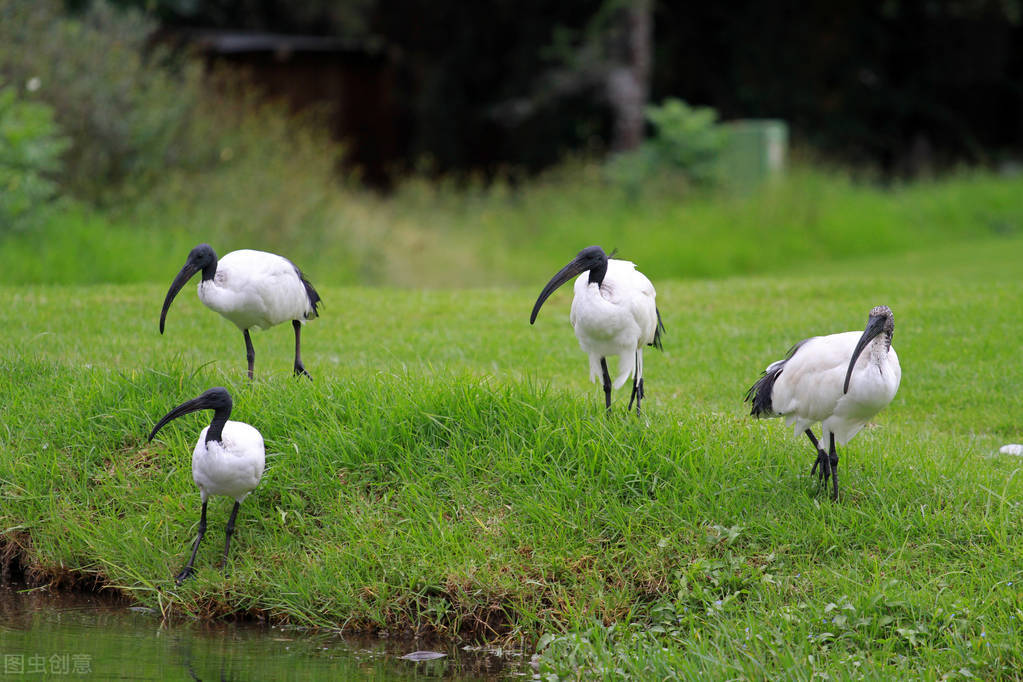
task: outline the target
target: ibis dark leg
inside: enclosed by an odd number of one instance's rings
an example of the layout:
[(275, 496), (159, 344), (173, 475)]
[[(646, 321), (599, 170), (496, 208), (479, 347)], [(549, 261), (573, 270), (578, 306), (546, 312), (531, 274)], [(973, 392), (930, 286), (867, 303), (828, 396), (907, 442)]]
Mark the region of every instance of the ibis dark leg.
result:
[(254, 368), (255, 352), (252, 344), (250, 335), (248, 329), (243, 331), (246, 348), (246, 354), (248, 365), (248, 378), (252, 381), (254, 374)]
[[(827, 455), (821, 447), (818, 440), (813, 433), (811, 429), (807, 428), (804, 432), (812, 443), (818, 454), (811, 471), (811, 476), (818, 474), (819, 478), (819, 483), (828, 479), (829, 471)], [(820, 467), (819, 475), (818, 472), (818, 467)]]
[(295, 354), (294, 371), (296, 376), (304, 375), (305, 376), (312, 380), (311, 375), (306, 371), (300, 357), (300, 339), (301, 323), (298, 319), (292, 321), (295, 334)]
[(606, 358), (601, 358), (603, 388), (605, 395), (606, 410), (610, 410), (611, 404), (611, 381), (606, 361)]
[(179, 585), (193, 574), (193, 564), (196, 557), (199, 546), (206, 530), (206, 519), (207, 503), (204, 499), (202, 503), (201, 515), (198, 527), (198, 533), (193, 545), (190, 558), (185, 566), (182, 570), (176, 577), (176, 583)]
[(839, 488), (838, 484), (837, 475), (838, 456), (836, 450), (834, 434), (832, 433), (830, 437), (829, 460), (830, 470), (833, 485), (832, 500), (837, 502)]
[(627, 411), (631, 410), (633, 399), (635, 399), (636, 405), (636, 412), (638, 418), (640, 415), (640, 407), (641, 399), (645, 396), (643, 379), (641, 378), (637, 379), (636, 374), (633, 375), (633, 386), (632, 393)]
[(223, 558), (220, 567), (223, 569), (226, 565), (231, 538), (234, 531), (235, 522), (240, 506), (239, 502), (236, 500), (230, 516), (225, 530), (226, 538)]

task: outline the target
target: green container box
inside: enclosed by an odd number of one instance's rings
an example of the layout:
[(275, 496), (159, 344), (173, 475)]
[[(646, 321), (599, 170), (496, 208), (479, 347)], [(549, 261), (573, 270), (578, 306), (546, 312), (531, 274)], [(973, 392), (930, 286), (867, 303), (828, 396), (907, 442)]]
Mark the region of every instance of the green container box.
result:
[(771, 177), (779, 177), (784, 171), (787, 159), (788, 141), (788, 126), (784, 121), (773, 119), (747, 119), (735, 121), (725, 124), (728, 130), (728, 140), (721, 154), (722, 171), (725, 182), (741, 190), (752, 190)]

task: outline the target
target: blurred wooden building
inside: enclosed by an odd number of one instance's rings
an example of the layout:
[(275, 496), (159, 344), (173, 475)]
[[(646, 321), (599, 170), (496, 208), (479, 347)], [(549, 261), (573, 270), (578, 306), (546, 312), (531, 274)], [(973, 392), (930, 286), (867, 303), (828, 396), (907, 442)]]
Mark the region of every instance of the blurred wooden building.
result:
[(342, 38), (270, 33), (216, 30), (195, 30), (175, 37), (200, 53), (209, 66), (224, 64), (243, 69), (271, 97), (285, 99), (296, 112), (312, 105), (329, 107), (331, 135), (345, 146), (345, 169), (357, 171), (366, 183), (382, 187), (388, 185), (388, 172), (400, 154), (401, 143), (397, 129), (398, 116), (393, 91), (396, 79), (393, 59), (382, 49)]

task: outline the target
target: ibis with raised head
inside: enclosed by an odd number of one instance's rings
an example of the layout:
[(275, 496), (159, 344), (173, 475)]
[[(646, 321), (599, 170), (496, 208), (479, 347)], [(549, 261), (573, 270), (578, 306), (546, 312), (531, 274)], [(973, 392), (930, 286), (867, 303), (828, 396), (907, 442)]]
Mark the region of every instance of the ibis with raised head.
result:
[(320, 296), (296, 265), (282, 256), (261, 251), (244, 249), (231, 252), (219, 259), (210, 245), (200, 244), (191, 250), (184, 266), (174, 279), (165, 298), (160, 318), (160, 333), (164, 332), (166, 318), (170, 305), (180, 290), (195, 273), (201, 272), (202, 276), (198, 286), (198, 297), (202, 303), (234, 323), (243, 333), (246, 349), (249, 379), (253, 378), (255, 355), (249, 330), (255, 327), (266, 329), (288, 320), (292, 321), (295, 337), (294, 373), (311, 378), (301, 361), (300, 338), (302, 323), (317, 317)]
[[(862, 333), (853, 331), (809, 338), (794, 345), (783, 359), (771, 363), (748, 391), (744, 400), (752, 402), (751, 415), (757, 418), (784, 417), (796, 436), (804, 432), (818, 453), (811, 471), (826, 488), (828, 477), (832, 479), (832, 499), (838, 498), (836, 442), (843, 446), (856, 435), (871, 418), (892, 401), (900, 384), (901, 370), (897, 354), (892, 345), (895, 317), (888, 306), (878, 305), (870, 311), (866, 327)], [(822, 426), (822, 437), (818, 442), (811, 427), (819, 421)]]
[[(661, 350), (664, 328), (655, 302), (656, 292), (648, 278), (638, 271), (632, 262), (610, 258), (600, 246), (591, 246), (582, 250), (546, 284), (536, 301), (530, 317), (530, 324), (534, 323), (541, 307), (552, 293), (570, 279), (576, 276), (570, 320), (582, 350), (588, 354), (591, 381), (602, 380), (606, 409), (610, 409), (612, 388), (620, 388), (632, 375), (633, 383), (628, 411), (635, 400), (637, 417), (644, 394), (643, 347), (649, 345)], [(607, 356), (618, 356), (617, 376), (612, 383), (607, 363)]]
[(233, 498), (235, 502), (226, 527), (226, 537), (221, 568), (226, 566), (231, 539), (241, 502), (256, 488), (263, 474), (265, 463), (265, 451), (263, 439), (259, 431), (244, 422), (228, 421), (233, 406), (230, 394), (223, 387), (214, 387), (198, 396), (175, 407), (158, 422), (149, 435), (150, 442), (165, 424), (174, 419), (196, 411), (210, 409), (215, 412), (210, 424), (201, 431), (193, 452), (192, 463), (193, 480), (200, 490), (201, 510), (197, 536), (192, 547), (190, 558), (175, 580), (179, 585), (193, 574), (193, 566), (198, 549), (206, 530), (207, 501), (210, 496), (221, 495)]

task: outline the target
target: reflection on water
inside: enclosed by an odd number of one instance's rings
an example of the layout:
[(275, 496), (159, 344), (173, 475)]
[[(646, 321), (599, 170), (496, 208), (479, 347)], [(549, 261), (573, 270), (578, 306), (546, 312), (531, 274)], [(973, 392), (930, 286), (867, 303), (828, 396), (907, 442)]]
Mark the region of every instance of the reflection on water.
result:
[(89, 595), (52, 595), (44, 591), (21, 592), (0, 587), (0, 679), (179, 680), (408, 680), (412, 679), (491, 680), (531, 678), (530, 666), (519, 657), (469, 654), (456, 648), (434, 649), (447, 654), (444, 658), (421, 661), (401, 660), (400, 656), (430, 647), (421, 642), (341, 638), (336, 635), (231, 624), (168, 623), (147, 609), (131, 608), (129, 604)]

